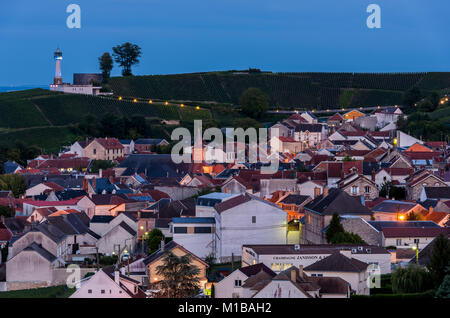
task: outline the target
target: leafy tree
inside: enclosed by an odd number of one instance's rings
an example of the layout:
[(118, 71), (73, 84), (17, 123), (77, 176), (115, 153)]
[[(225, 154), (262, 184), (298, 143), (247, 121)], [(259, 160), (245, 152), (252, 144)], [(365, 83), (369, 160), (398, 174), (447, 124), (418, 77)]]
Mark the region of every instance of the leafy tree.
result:
[(111, 56), (108, 52), (105, 52), (99, 59), (99, 67), (102, 72), (103, 80), (103, 81), (105, 84), (108, 80), (110, 76), (111, 71), (113, 67), (113, 60)]
[(0, 216), (9, 217), (14, 217), (15, 215), (15, 210), (12, 208), (8, 206), (0, 206)]
[(352, 233), (345, 231), (340, 221), (340, 216), (336, 213), (334, 213), (331, 220), (328, 228), (326, 232), (326, 238), (328, 243), (335, 244), (367, 244), (358, 234)]
[(215, 298), (215, 284), (212, 284), (211, 289), (211, 298)]
[(446, 274), (449, 274), (450, 258), (450, 240), (446, 236), (441, 233), (435, 239), (429, 262), (427, 265), (427, 267), (431, 274), (435, 287), (439, 286)]
[(419, 111), (424, 112), (430, 112), (434, 111), (436, 107), (430, 100), (426, 98), (419, 102), (418, 102), (417, 106), (419, 110)]
[(415, 87), (413, 87), (404, 93), (403, 100), (403, 105), (407, 106), (408, 107), (412, 107), (416, 103), (422, 98), (422, 94), (419, 88)]
[(393, 186), (392, 182), (388, 181), (383, 184), (378, 196), (383, 197), (393, 198), (396, 200), (402, 200), (406, 198), (406, 191), (404, 188)]
[(94, 173), (98, 173), (100, 169), (105, 170), (111, 168), (115, 166), (113, 162), (108, 160), (93, 160), (91, 163), (90, 168), (90, 172)]
[(432, 288), (431, 284), (430, 273), (424, 268), (414, 264), (410, 264), (407, 268), (400, 267), (393, 271), (392, 276), (392, 289), (394, 293), (417, 293), (424, 292)]
[(330, 243), (335, 244), (360, 244), (365, 245), (366, 243), (358, 234), (352, 233), (345, 231), (343, 232), (337, 232), (331, 239)]
[(245, 130), (252, 127), (253, 128), (257, 129), (261, 127), (260, 123), (254, 119), (250, 118), (238, 118), (233, 121), (233, 127), (236, 128), (242, 128)]
[(109, 112), (109, 113), (104, 114), (100, 121), (100, 135), (101, 135), (105, 137), (111, 136), (109, 137), (118, 137), (123, 136), (124, 130), (124, 122), (123, 118), (118, 116), (114, 113), (113, 112)]
[(138, 115), (133, 115), (130, 122), (130, 129), (135, 129), (136, 132), (140, 135), (145, 136), (147, 133), (147, 126), (146, 121), (144, 116)]
[(435, 110), (440, 104), (440, 96), (438, 92), (432, 91), (427, 97), (427, 98), (431, 103), (433, 106), (433, 110)]
[(164, 240), (164, 236), (161, 230), (154, 228), (148, 235), (147, 240), (148, 254), (151, 254), (156, 251), (160, 248), (161, 241)]
[(139, 63), (139, 59), (142, 55), (141, 48), (137, 45), (127, 42), (123, 44), (113, 47), (113, 55), (115, 62), (119, 64), (122, 68), (122, 76), (132, 76), (131, 67), (134, 65)]
[(329, 242), (330, 243), (335, 234), (342, 232), (344, 232), (344, 229), (341, 223), (340, 222), (340, 218), (339, 214), (335, 213), (334, 213), (331, 220), (328, 228), (326, 232), (326, 236), (327, 242)]
[(251, 87), (244, 91), (240, 98), (239, 97), (239, 102), (242, 108), (242, 111), (247, 115), (253, 118), (259, 118), (265, 113), (269, 106), (269, 97), (263, 92), (257, 88)]
[(423, 220), (422, 214), (421, 216), (419, 213), (412, 212), (408, 214), (406, 218), (407, 221), (418, 221)]
[(20, 195), (24, 194), (27, 188), (25, 180), (22, 176), (15, 174), (9, 174), (7, 175), (0, 175), (0, 190), (8, 190), (12, 191), (15, 197), (19, 197)]
[(207, 271), (208, 275), (211, 268), (215, 263), (216, 261), (216, 257), (214, 253), (212, 252), (205, 257), (205, 261), (208, 265)]
[(162, 261), (162, 265), (157, 266), (156, 271), (157, 275), (163, 278), (159, 285), (161, 289), (160, 296), (164, 296), (172, 298), (185, 298), (195, 296), (199, 291), (199, 279), (200, 269), (196, 266), (192, 264), (192, 256), (188, 254), (181, 256), (177, 256), (168, 251)]
[(450, 298), (450, 275), (446, 275), (444, 279), (436, 292), (435, 297), (440, 298)]

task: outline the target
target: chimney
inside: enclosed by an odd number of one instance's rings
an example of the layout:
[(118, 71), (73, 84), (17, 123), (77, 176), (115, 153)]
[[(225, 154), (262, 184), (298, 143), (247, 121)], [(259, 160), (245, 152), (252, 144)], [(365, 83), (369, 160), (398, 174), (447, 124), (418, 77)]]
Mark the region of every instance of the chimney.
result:
[(295, 283), (297, 280), (297, 274), (295, 268), (292, 268), (290, 274), (291, 281)]
[(429, 214), (432, 214), (434, 211), (434, 209), (431, 205), (429, 209)]
[(161, 248), (160, 246), (161, 251), (164, 251), (165, 249), (165, 242), (163, 238), (161, 241)]
[(325, 198), (328, 194), (329, 189), (328, 188), (326, 185), (323, 189), (323, 198)]
[(445, 180), (445, 174), (444, 169), (440, 169), (439, 173), (440, 171), (440, 178), (445, 181), (444, 178)]
[(137, 215), (139, 220), (141, 217), (141, 210), (138, 210)]
[(372, 169), (372, 181), (375, 182), (375, 171), (376, 170)]
[(103, 169), (99, 169), (99, 178), (103, 178)]
[(304, 277), (303, 272), (303, 265), (299, 265), (299, 277), (302, 278)]
[(114, 280), (116, 284), (120, 285), (120, 273), (118, 268), (115, 268), (114, 275)]

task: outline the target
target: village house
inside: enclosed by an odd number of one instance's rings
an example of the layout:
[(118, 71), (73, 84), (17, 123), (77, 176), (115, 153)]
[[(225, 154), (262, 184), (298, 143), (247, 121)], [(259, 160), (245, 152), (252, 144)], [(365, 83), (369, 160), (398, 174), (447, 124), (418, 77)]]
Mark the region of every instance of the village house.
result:
[(265, 265), (261, 263), (258, 264), (242, 267), (234, 271), (216, 284), (215, 287), (215, 298), (244, 298), (243, 292), (244, 288), (242, 287), (244, 283), (248, 278), (253, 277), (261, 272), (265, 273), (272, 278), (277, 275)]
[(148, 139), (140, 138), (142, 139), (137, 139), (134, 144), (134, 149), (138, 152), (149, 152), (151, 151), (153, 146), (166, 146), (170, 144), (164, 139), (154, 139), (146, 138)]
[(114, 138), (110, 138), (106, 137), (107, 138), (96, 138), (89, 143), (83, 150), (83, 157), (86, 157), (92, 160), (114, 160), (120, 157), (124, 157), (124, 146), (120, 143), (118, 139)]
[(280, 206), (283, 210), (287, 212), (288, 216), (288, 222), (293, 220), (300, 219), (303, 215), (303, 207), (313, 199), (309, 196), (291, 193), (287, 193), (278, 200), (277, 199), (276, 204)]
[(287, 269), (292, 266), (302, 267), (306, 267), (335, 253), (339, 252), (349, 258), (354, 258), (365, 263), (378, 265), (380, 270), (381, 274), (391, 273), (391, 255), (387, 250), (379, 245), (365, 245), (317, 244), (244, 244), (242, 250), (242, 267), (254, 264), (263, 263), (273, 271), (277, 273)]
[(359, 295), (370, 295), (370, 290), (367, 281), (370, 273), (367, 270), (369, 264), (366, 263), (354, 258), (347, 257), (339, 252), (337, 252), (304, 268), (304, 272), (313, 277), (340, 277), (349, 283), (351, 287), (351, 293)]
[(375, 206), (371, 209), (373, 213), (374, 220), (379, 221), (403, 221), (407, 220), (409, 215), (413, 214), (420, 217), (427, 214), (429, 211), (419, 204), (414, 202), (403, 201), (389, 200), (384, 200)]
[(326, 243), (325, 233), (323, 230), (330, 222), (333, 214), (336, 213), (340, 215), (350, 215), (359, 216), (367, 220), (370, 220), (373, 214), (367, 207), (362, 204), (360, 198), (352, 196), (341, 189), (332, 188), (332, 189), (324, 191), (324, 193), (305, 205), (305, 213), (303, 231), (303, 235), (302, 239), (304, 243), (313, 244), (321, 244)]
[(437, 236), (442, 233), (442, 234), (447, 235), (450, 233), (450, 228), (443, 228), (438, 226), (436, 227), (385, 227), (382, 230), (383, 246), (394, 246), (397, 248), (411, 248), (418, 245), (419, 250), (423, 249), (427, 245)]
[[(293, 266), (292, 267), (278, 274), (274, 277), (270, 279), (264, 272), (255, 276), (248, 279), (243, 285), (245, 298), (332, 298), (349, 298), (349, 284), (344, 280), (338, 277), (314, 277), (308, 276), (301, 266), (300, 268)], [(262, 273), (266, 278), (260, 277)]]
[(431, 172), (426, 170), (419, 170), (413, 174), (407, 179), (406, 190), (408, 200), (419, 200), (423, 189), (423, 187), (448, 187), (443, 180)]
[(133, 153), (135, 148), (135, 144), (133, 140), (129, 139), (119, 139), (120, 145), (121, 143), (124, 148), (123, 151), (123, 155), (126, 156), (127, 156)]
[(179, 257), (187, 255), (191, 256), (191, 265), (196, 266), (199, 270), (198, 279), (199, 277), (199, 288), (204, 288), (207, 281), (206, 274), (206, 270), (208, 266), (203, 260), (182, 246), (173, 241), (171, 241), (165, 245), (163, 242), (161, 248), (157, 251), (146, 257), (143, 261), (146, 268), (146, 275), (148, 279), (149, 284), (157, 286), (161, 281), (164, 277), (159, 276), (157, 273), (157, 267), (163, 264), (163, 260), (166, 255), (170, 252)]
[(203, 259), (207, 257), (215, 254), (215, 232), (216, 223), (214, 217), (173, 217), (170, 226), (173, 237), (173, 241), (186, 248), (193, 253)]
[(139, 282), (131, 278), (121, 274), (119, 270), (115, 270), (114, 266), (105, 267), (98, 271), (92, 276), (85, 281), (82, 282), (80, 287), (69, 298), (148, 298), (139, 285)]
[(358, 197), (363, 196), (365, 200), (373, 200), (378, 197), (378, 188), (375, 183), (371, 180), (367, 178), (362, 175), (356, 173), (346, 177), (337, 183), (338, 187), (350, 195)]
[(250, 194), (242, 194), (215, 205), (216, 235), (216, 257), (219, 261), (224, 262), (231, 260), (232, 256), (240, 258), (242, 250), (242, 244), (263, 243), (279, 244), (286, 243), (287, 217), (287, 213), (274, 204), (259, 198)]

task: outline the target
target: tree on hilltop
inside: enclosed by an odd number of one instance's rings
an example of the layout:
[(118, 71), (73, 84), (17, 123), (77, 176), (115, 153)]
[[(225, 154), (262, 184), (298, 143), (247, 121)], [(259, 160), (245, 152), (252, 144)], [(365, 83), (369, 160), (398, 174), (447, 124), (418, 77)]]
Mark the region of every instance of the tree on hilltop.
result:
[(142, 56), (141, 49), (138, 45), (127, 42), (123, 44), (113, 47), (113, 55), (115, 62), (119, 64), (122, 68), (122, 76), (132, 76), (131, 67), (136, 64), (140, 62), (139, 58)]
[(113, 60), (111, 56), (108, 52), (106, 52), (100, 57), (99, 58), (99, 67), (102, 72), (103, 80), (103, 81), (105, 84), (108, 80), (110, 76), (111, 71), (113, 67)]

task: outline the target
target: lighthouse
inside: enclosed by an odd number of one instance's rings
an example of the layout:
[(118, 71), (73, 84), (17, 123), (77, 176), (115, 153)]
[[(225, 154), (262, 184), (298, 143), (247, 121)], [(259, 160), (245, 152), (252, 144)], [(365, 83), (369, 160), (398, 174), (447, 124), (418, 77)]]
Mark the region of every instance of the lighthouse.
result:
[(55, 73), (53, 82), (50, 86), (50, 91), (55, 91), (74, 94), (95, 95), (112, 95), (112, 92), (104, 93), (99, 92), (103, 88), (100, 86), (93, 85), (93, 81), (101, 83), (103, 79), (101, 74), (74, 74), (74, 84), (67, 83), (63, 83), (61, 68), (61, 63), (63, 59), (61, 50), (58, 48), (54, 53), (55, 67)]
[(61, 67), (61, 63), (62, 59), (63, 59), (61, 50), (58, 47), (54, 54), (54, 58), (56, 62), (55, 69), (54, 85), (62, 85), (63, 83), (62, 78)]

